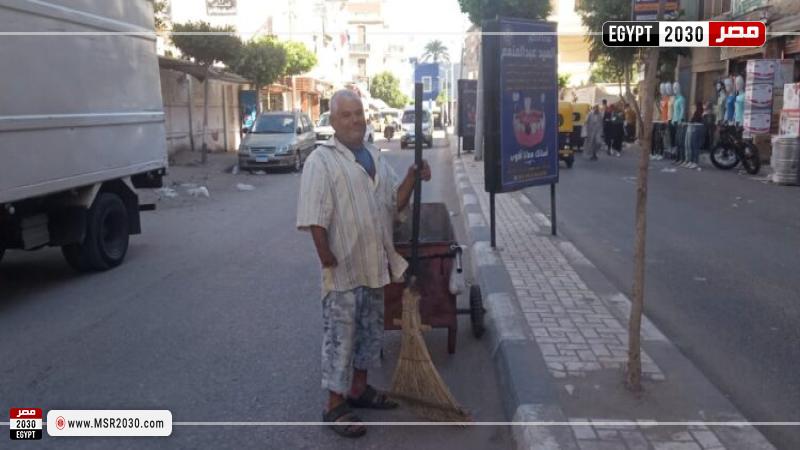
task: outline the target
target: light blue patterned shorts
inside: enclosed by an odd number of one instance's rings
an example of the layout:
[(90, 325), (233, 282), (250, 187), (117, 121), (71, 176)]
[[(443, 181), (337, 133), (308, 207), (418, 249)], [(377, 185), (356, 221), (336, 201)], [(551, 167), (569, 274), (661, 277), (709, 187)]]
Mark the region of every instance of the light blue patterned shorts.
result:
[(323, 300), (322, 382), (322, 388), (341, 394), (349, 392), (351, 386), (353, 369), (367, 369), (380, 367), (380, 354), (382, 347), (384, 328), (384, 301), (383, 288), (374, 289), (363, 287), (359, 287), (352, 290), (343, 292), (329, 292)]

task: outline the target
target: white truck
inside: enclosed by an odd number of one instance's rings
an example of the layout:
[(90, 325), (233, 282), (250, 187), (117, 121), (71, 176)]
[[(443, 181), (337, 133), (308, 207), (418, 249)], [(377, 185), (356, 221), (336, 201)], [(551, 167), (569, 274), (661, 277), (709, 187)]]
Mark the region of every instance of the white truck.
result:
[(141, 233), (139, 210), (151, 209), (150, 205), (140, 205), (136, 188), (159, 187), (167, 166), (166, 140), (157, 55), (152, 2), (147, 0), (0, 0), (0, 81), (0, 259), (7, 249), (35, 250), (47, 246), (60, 246), (68, 263), (79, 271), (100, 271), (118, 266), (125, 257), (130, 235)]

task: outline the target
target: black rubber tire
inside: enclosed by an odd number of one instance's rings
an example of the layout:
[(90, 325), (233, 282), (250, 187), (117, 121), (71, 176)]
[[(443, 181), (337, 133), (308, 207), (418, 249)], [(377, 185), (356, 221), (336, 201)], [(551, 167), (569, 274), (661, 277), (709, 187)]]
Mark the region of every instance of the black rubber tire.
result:
[(484, 318), (485, 312), (483, 305), (481, 290), (479, 285), (473, 284), (470, 288), (470, 295), (469, 299), (470, 303), (470, 316), (473, 336), (479, 340), (485, 332)]
[(401, 142), (400, 147), (401, 149), (405, 149), (407, 148), (407, 144), (405, 142)]
[(0, 247), (0, 261), (1, 263), (4, 256), (5, 250), (5, 249)]
[(567, 167), (567, 168), (571, 169), (573, 167), (575, 160), (574, 156), (572, 157), (570, 157), (565, 160)]
[(433, 144), (433, 142), (431, 139), (430, 141), (426, 141), (426, 145), (428, 148), (432, 148)]
[(745, 142), (745, 156), (743, 160), (742, 159), (742, 164), (746, 172), (751, 175), (755, 175), (759, 173), (761, 165), (760, 155), (757, 147), (753, 143), (749, 142)]
[[(719, 169), (724, 170), (730, 170), (734, 168), (739, 162), (738, 158), (734, 158), (732, 163), (726, 163), (719, 159), (718, 158), (722, 153), (726, 151), (726, 150), (723, 146), (719, 144), (713, 148), (710, 153), (710, 158), (713, 165)], [(734, 152), (734, 150), (727, 150), (728, 152)]]
[(83, 272), (104, 271), (119, 266), (123, 261), (127, 252), (129, 241), (129, 226), (127, 210), (121, 198), (114, 193), (104, 192), (98, 195), (93, 204), (87, 213), (87, 228), (83, 242), (62, 246), (62, 252), (66, 260), (76, 271)]

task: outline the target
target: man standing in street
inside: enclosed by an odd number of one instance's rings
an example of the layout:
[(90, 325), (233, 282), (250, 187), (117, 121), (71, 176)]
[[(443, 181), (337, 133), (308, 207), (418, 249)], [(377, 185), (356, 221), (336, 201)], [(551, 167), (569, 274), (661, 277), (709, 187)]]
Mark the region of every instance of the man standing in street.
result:
[[(403, 219), (413, 191), (417, 168), (413, 164), (401, 181), (377, 148), (365, 142), (366, 122), (361, 98), (353, 91), (341, 90), (332, 96), (330, 121), (336, 135), (312, 152), (306, 162), (302, 176), (296, 226), (311, 233), (322, 268), (323, 341), (322, 346), (322, 387), (329, 392), (327, 408), (323, 414), (323, 421), (330, 422), (333, 430), (344, 437), (361, 437), (367, 430), (362, 424), (336, 425), (337, 422), (362, 422), (350, 408), (392, 409), (399, 405), (367, 384), (367, 369), (379, 367), (384, 327), (384, 306), (383, 287), (391, 282), (401, 281), (408, 264), (395, 250), (393, 240), (394, 223)], [(419, 176), (427, 182), (431, 176), (428, 163), (424, 161)]]
[(595, 104), (592, 108), (588, 115), (582, 132), (585, 133), (584, 145), (583, 149), (585, 154), (590, 155), (590, 160), (597, 161), (597, 151), (599, 146), (603, 145), (603, 117), (599, 109), (598, 105)]

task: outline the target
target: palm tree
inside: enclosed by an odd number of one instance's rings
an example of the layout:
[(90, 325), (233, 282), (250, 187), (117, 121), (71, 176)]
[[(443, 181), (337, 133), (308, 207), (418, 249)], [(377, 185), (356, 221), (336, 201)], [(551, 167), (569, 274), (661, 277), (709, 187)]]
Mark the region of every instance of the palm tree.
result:
[(425, 47), (425, 51), (423, 54), (421, 59), (427, 61), (432, 59), (434, 63), (438, 63), (440, 60), (449, 62), (449, 55), (447, 47), (439, 40), (435, 40), (428, 43)]

